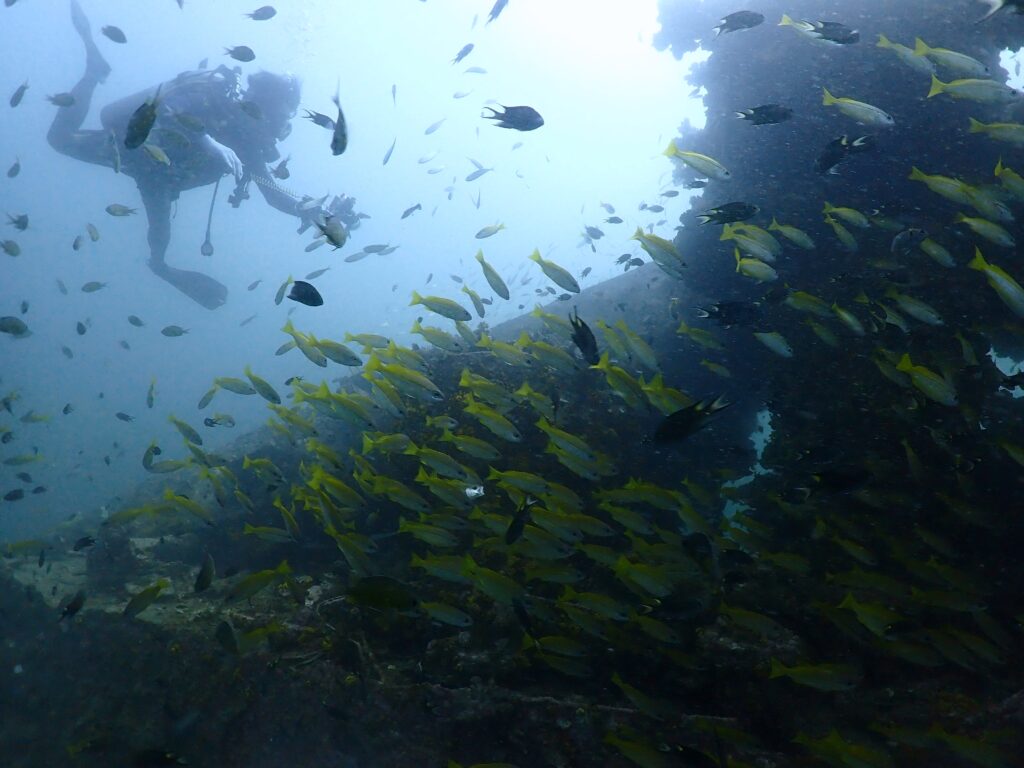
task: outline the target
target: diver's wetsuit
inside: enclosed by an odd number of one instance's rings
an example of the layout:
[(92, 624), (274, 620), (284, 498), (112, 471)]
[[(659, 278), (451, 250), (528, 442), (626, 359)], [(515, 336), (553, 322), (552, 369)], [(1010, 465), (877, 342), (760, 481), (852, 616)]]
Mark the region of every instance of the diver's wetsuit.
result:
[[(159, 86), (156, 122), (147, 140), (161, 148), (170, 160), (169, 167), (156, 161), (143, 149), (128, 150), (123, 142), (129, 120), (138, 107), (157, 94), (157, 86), (132, 95), (104, 107), (101, 113), (102, 130), (82, 130), (96, 85), (105, 80), (110, 69), (94, 44), (86, 17), (72, 0), (72, 20), (87, 49), (86, 73), (71, 91), (76, 103), (58, 110), (46, 139), (56, 151), (79, 160), (120, 170), (136, 180), (148, 217), (149, 266), (158, 275), (208, 309), (216, 308), (226, 300), (227, 288), (204, 274), (167, 267), (164, 259), (170, 239), (171, 207), (182, 191), (214, 183), (226, 173), (225, 148), (230, 148), (241, 162), (244, 177), (270, 178), (269, 162), (279, 159), (273, 125), (245, 110), (237, 73), (224, 67), (186, 72)], [(299, 211), (299, 200), (276, 187), (258, 185), (266, 201), (278, 210), (307, 219), (318, 211)]]

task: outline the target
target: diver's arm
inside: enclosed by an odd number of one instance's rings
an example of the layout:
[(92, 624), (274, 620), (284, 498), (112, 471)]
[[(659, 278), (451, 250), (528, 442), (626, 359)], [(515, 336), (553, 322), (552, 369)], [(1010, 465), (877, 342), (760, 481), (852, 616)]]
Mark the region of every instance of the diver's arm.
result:
[(252, 166), (246, 165), (246, 170), (254, 179), (259, 190), (267, 203), (272, 207), (284, 213), (304, 218), (309, 215), (307, 211), (300, 210), (299, 205), (302, 199), (292, 195), (275, 184), (271, 185), (263, 182), (273, 180), (271, 169), (263, 163)]
[(235, 152), (230, 148), (218, 142), (209, 135), (204, 133), (198, 141), (199, 145), (206, 151), (208, 155), (222, 162), (226, 171), (234, 176), (236, 181), (241, 180), (243, 172), (243, 164)]

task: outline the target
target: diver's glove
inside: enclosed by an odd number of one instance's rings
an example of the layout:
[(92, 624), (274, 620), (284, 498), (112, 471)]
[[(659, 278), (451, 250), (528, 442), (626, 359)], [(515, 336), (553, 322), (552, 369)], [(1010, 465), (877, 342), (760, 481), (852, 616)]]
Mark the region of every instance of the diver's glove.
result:
[(224, 166), (227, 172), (231, 173), (237, 181), (241, 180), (243, 173), (243, 168), (242, 163), (235, 152), (230, 148), (218, 142), (208, 135), (204, 135), (203, 145), (206, 150), (212, 156), (220, 159)]

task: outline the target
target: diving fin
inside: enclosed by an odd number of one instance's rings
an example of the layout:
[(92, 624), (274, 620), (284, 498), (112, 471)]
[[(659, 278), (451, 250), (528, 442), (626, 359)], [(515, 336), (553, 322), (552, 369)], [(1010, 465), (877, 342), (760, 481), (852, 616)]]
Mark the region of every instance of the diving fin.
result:
[(159, 265), (150, 265), (155, 274), (166, 281), (203, 307), (211, 310), (219, 308), (226, 300), (228, 291), (226, 286), (207, 275), (194, 271), (178, 269), (161, 264)]
[(100, 83), (105, 82), (111, 71), (110, 66), (100, 52), (92, 37), (90, 22), (79, 4), (76, 0), (71, 0), (70, 7), (73, 26), (85, 45), (87, 57), (86, 73)]

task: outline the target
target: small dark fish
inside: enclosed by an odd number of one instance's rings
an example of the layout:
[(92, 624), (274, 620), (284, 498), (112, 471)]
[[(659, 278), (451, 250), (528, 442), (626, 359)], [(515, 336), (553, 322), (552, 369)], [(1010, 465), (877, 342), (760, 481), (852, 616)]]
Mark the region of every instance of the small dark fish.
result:
[(851, 140), (848, 136), (842, 135), (828, 144), (816, 161), (815, 168), (818, 173), (825, 174), (837, 174), (839, 165), (854, 154), (872, 149), (875, 143), (871, 136), (862, 136)]
[(587, 236), (595, 240), (602, 238), (604, 234), (602, 230), (598, 228), (593, 226), (587, 225), (585, 229)]
[(0, 333), (6, 333), (16, 337), (27, 335), (29, 331), (28, 325), (18, 318), (13, 316), (0, 317)]
[(86, 597), (84, 590), (79, 590), (63, 607), (58, 623), (65, 618), (71, 618), (79, 612), (84, 605)]
[(679, 192), (676, 190), (668, 190), (659, 194), (660, 196), (666, 198), (673, 198), (678, 196)]
[(177, 123), (191, 133), (204, 133), (206, 129), (205, 124), (201, 119), (188, 112), (174, 112), (173, 116)]
[(716, 30), (716, 38), (722, 34), (756, 27), (764, 22), (764, 17), (762, 14), (750, 11), (738, 11), (724, 17), (714, 29)]
[(239, 327), (243, 327), (247, 325), (254, 320), (258, 316), (255, 314), (253, 314), (244, 319), (239, 323)]
[(73, 359), (74, 355), (73, 351), (68, 347), (66, 345), (62, 345), (61, 350), (65, 357), (69, 359)]
[(524, 497), (520, 502), (514, 514), (506, 531), (505, 538), (506, 545), (513, 544), (521, 537), (528, 519), (529, 503), (528, 499)]
[(24, 492), (21, 488), (10, 491), (3, 496), (4, 501), (12, 502), (20, 500), (24, 497)]
[(645, 210), (649, 212), (656, 213), (660, 213), (665, 210), (663, 206), (659, 205), (652, 205), (642, 204), (640, 208), (641, 210)]
[(730, 403), (726, 403), (720, 394), (717, 398), (707, 398), (698, 401), (665, 417), (658, 426), (653, 437), (654, 442), (663, 444), (681, 440), (693, 434), (703, 428), (715, 414), (729, 407)]
[(614, 224), (619, 224), (623, 223), (623, 218), (616, 216), (612, 216), (605, 219), (605, 223)]
[(230, 48), (225, 48), (225, 54), (238, 61), (245, 63), (253, 61), (256, 58), (254, 52), (247, 46), (241, 45)]
[(77, 540), (73, 546), (73, 551), (77, 552), (95, 545), (97, 540), (91, 536), (84, 536)]
[[(221, 646), (229, 653), (236, 656), (239, 652), (237, 641), (233, 628), (227, 621), (221, 621), (218, 625), (215, 631), (215, 637)], [(225, 576), (231, 575), (225, 572)]]
[(517, 106), (507, 107), (500, 105), (503, 112), (488, 106), (484, 108), (491, 111), (492, 115), (482, 114), (483, 118), (499, 121), (495, 124), (499, 127), (523, 131), (532, 131), (544, 125), (544, 120), (536, 110), (528, 106)]
[(47, 488), (44, 486), (37, 486), (31, 490), (33, 495), (38, 495), (46, 492)]
[(685, 188), (690, 189), (698, 189), (706, 187), (709, 183), (708, 180), (703, 180), (699, 179), (688, 182), (685, 186)]
[(56, 106), (63, 108), (69, 107), (75, 105), (75, 97), (70, 93), (65, 92), (46, 96), (48, 101)]
[(466, 176), (465, 179), (466, 182), (470, 182), (474, 181), (482, 176), (487, 173), (493, 170), (493, 168), (478, 167), (478, 169), (471, 173)]
[(131, 349), (129, 343), (125, 340), (121, 340), (118, 345), (122, 348), (126, 350), (130, 350)]
[(16, 158), (15, 162), (11, 165), (7, 171), (7, 178), (14, 178), (18, 176), (20, 172), (21, 168), (20, 159)]
[(152, 98), (148, 99), (134, 111), (127, 125), (124, 142), (125, 147), (129, 149), (137, 149), (145, 143), (156, 120), (160, 87), (158, 87)]
[(311, 120), (314, 124), (332, 131), (335, 126), (334, 120), (330, 117), (321, 113), (306, 109), (304, 110), (307, 114), (302, 117)]
[(41, 549), (39, 553), (38, 560), (38, 567), (42, 568), (45, 563), (45, 549)]
[(257, 279), (257, 280), (250, 284), (247, 289), (248, 291), (252, 291), (256, 289), (262, 281), (262, 279)]
[(14, 216), (7, 214), (8, 218), (8, 224), (15, 227), (18, 231), (25, 231), (29, 225), (29, 218), (27, 214), (21, 214)]
[(334, 127), (331, 145), (332, 154), (335, 156), (341, 155), (347, 147), (348, 139), (347, 126), (340, 103), (340, 94), (337, 90), (333, 99), (338, 111), (338, 115), (334, 123)]
[(80, 321), (76, 323), (76, 330), (79, 335), (84, 335), (86, 332), (86, 326)]
[(585, 278), (586, 277), (591, 273), (592, 269), (592, 267), (588, 266), (583, 269), (581, 273), (581, 278)]
[(486, 23), (488, 24), (497, 19), (508, 3), (508, 0), (496, 0), (489, 13)]
[(9, 102), (11, 108), (17, 107), (21, 102), (28, 88), (28, 80), (15, 90), (11, 96)]
[(578, 317), (578, 310), (574, 309), (574, 315), (568, 316), (572, 327), (572, 340), (580, 351), (585, 361), (590, 365), (597, 365), (600, 359), (596, 338), (587, 324)]
[(17, 472), (16, 477), (26, 484), (32, 484), (33, 480), (30, 474), (26, 472)]
[(275, 8), (271, 6), (263, 6), (250, 13), (244, 14), (244, 15), (253, 20), (257, 21), (268, 20), (274, 17), (277, 13)]
[(272, 175), (276, 178), (283, 180), (290, 178), (290, 172), (287, 166), (290, 159), (290, 155), (279, 162), (271, 171)]
[(128, 318), (129, 323), (134, 326), (139, 327), (144, 327), (144, 322), (140, 318), (134, 315), (130, 315)]
[(909, 228), (902, 231), (895, 236), (891, 242), (890, 248), (890, 252), (895, 255), (904, 255), (908, 253), (925, 239), (929, 236), (925, 230), (918, 228)]
[(161, 334), (168, 337), (179, 337), (188, 333), (188, 330), (176, 325), (170, 325), (165, 327), (161, 330)]
[(421, 204), (418, 203), (406, 209), (401, 215), (401, 219), (405, 219), (411, 215), (415, 212), (421, 210), (422, 208)]
[(215, 574), (215, 565), (211, 554), (206, 553), (201, 566), (194, 583), (194, 592), (198, 593), (207, 589), (211, 584)]
[(14, 438), (14, 433), (9, 431), (3, 433), (2, 437), (0, 437), (0, 443), (7, 444), (11, 442)]
[(730, 301), (721, 301), (704, 308), (696, 308), (697, 316), (704, 319), (711, 319), (727, 329), (737, 325), (752, 325), (761, 319), (761, 313), (760, 304), (756, 302)]
[(460, 62), (474, 49), (474, 45), (470, 43), (462, 47), (453, 59), (451, 63), (454, 65)]
[(308, 306), (319, 306), (323, 305), (323, 298), (313, 285), (305, 281), (297, 280), (292, 285), (287, 297), (288, 298)]
[(68, 403), (63, 407), (62, 412), (65, 416), (69, 414), (74, 410), (73, 404)]
[(698, 221), (702, 224), (710, 223), (721, 224), (744, 221), (756, 215), (760, 210), (758, 206), (740, 202), (732, 202), (707, 210), (698, 216)]
[(838, 45), (848, 45), (857, 43), (860, 38), (859, 32), (846, 26), (837, 22), (817, 21), (812, 23), (814, 28), (812, 35), (824, 41)]
[(754, 125), (765, 125), (781, 123), (792, 118), (794, 111), (790, 108), (775, 104), (768, 104), (738, 111), (735, 113), (738, 118), (745, 120)]
[(382, 165), (387, 165), (392, 155), (396, 145), (397, 141), (397, 136), (395, 138), (387, 151), (384, 156), (382, 161)]
[(120, 420), (126, 422), (130, 422), (134, 421), (134, 417), (126, 413), (122, 412), (118, 412), (114, 415)]
[(101, 27), (101, 33), (109, 39), (116, 43), (125, 44), (127, 39), (123, 31), (118, 27), (111, 25)]
[(332, 267), (325, 267), (313, 271), (306, 275), (304, 279), (308, 281), (308, 280), (312, 280), (325, 274)]

